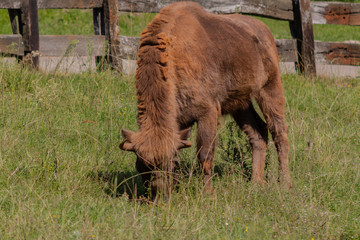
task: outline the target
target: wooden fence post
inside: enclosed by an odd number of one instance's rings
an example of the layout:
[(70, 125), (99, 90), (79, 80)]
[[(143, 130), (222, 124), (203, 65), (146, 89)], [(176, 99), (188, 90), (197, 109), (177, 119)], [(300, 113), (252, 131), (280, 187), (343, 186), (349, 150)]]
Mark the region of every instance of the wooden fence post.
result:
[(24, 62), (27, 64), (31, 64), (33, 68), (38, 68), (39, 64), (39, 34), (38, 17), (38, 13), (37, 0), (23, 0), (21, 6), (21, 13), (22, 27), (19, 21), (20, 26), (23, 30), (22, 37), (23, 35), (24, 49)]
[(119, 29), (118, 20), (119, 22), (118, 15), (118, 9), (117, 0), (104, 0), (104, 13), (105, 37), (109, 45), (108, 58), (111, 64), (112, 69), (119, 70), (117, 71), (122, 71), (122, 62), (120, 56), (120, 40)]
[[(9, 16), (12, 29), (13, 34), (23, 34), (23, 26), (21, 16), (21, 10), (19, 9), (8, 9)], [(22, 61), (23, 60), (23, 56), (16, 55), (16, 58), (18, 63)]]
[(21, 13), (20, 9), (8, 9), (9, 16), (11, 24), (13, 34), (22, 34), (22, 28)]
[[(94, 8), (93, 11), (93, 16), (94, 34), (97, 35), (105, 35), (105, 26), (104, 13), (104, 9), (103, 7), (101, 8)], [(103, 56), (95, 56), (95, 58), (96, 66), (101, 68), (103, 67), (103, 63), (104, 61)]]
[[(110, 64), (112, 69), (121, 71), (122, 69), (121, 58), (119, 57), (120, 51), (119, 46), (120, 48), (120, 41), (118, 21), (118, 9), (117, 0), (104, 0), (102, 8), (94, 8), (93, 11), (94, 35), (105, 35), (106, 42), (107, 46), (106, 51), (107, 56), (106, 57), (106, 61)], [(97, 65), (103, 64), (102, 57), (96, 57), (96, 61)]]
[(299, 71), (306, 76), (316, 76), (316, 68), (314, 52), (315, 48), (314, 43), (314, 37), (312, 19), (311, 15), (310, 0), (293, 0), (294, 21), (290, 21), (290, 27), (291, 33), (294, 39), (296, 39), (297, 43), (298, 60), (296, 64), (297, 71)]

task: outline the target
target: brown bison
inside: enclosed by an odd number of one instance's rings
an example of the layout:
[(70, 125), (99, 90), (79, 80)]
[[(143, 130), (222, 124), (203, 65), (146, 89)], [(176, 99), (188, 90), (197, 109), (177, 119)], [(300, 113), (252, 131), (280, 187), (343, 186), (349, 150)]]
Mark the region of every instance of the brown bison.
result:
[[(284, 118), (284, 109), (285, 101), (281, 82), (277, 50), (271, 33), (263, 23), (252, 17), (240, 15), (216, 15), (208, 13), (195, 2), (178, 2), (163, 8), (160, 12), (141, 34), (138, 56), (138, 68), (136, 72), (136, 83), (138, 102), (138, 133), (123, 129), (122, 133), (125, 139), (120, 145), (121, 150), (133, 151), (137, 157), (136, 166), (146, 186), (151, 188), (152, 198), (158, 193), (166, 197), (171, 191), (173, 184), (172, 176), (178, 161), (177, 156), (179, 149), (192, 146), (188, 140), (192, 124), (197, 123), (197, 157), (204, 174), (204, 191), (209, 192), (213, 191), (212, 172), (218, 122), (221, 115), (230, 114), (249, 138), (252, 148), (252, 182), (264, 184), (264, 169), (269, 130), (273, 137), (278, 154), (280, 173), (279, 181), (287, 186), (291, 186), (288, 163), (288, 149), (287, 128)], [(266, 123), (257, 114), (252, 104), (251, 99), (256, 100), (264, 115)]]

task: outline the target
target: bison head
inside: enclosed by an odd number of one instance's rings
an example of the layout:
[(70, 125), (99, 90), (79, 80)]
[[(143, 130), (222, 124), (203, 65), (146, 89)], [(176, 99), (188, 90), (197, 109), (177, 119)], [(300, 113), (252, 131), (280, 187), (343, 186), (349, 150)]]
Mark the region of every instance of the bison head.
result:
[(173, 187), (175, 180), (174, 172), (178, 165), (178, 160), (177, 155), (179, 149), (190, 147), (193, 144), (187, 140), (191, 132), (191, 127), (180, 131), (176, 134), (169, 134), (169, 132), (159, 132), (156, 134), (151, 133), (137, 132), (136, 133), (129, 130), (122, 130), (122, 134), (125, 139), (120, 145), (120, 149), (127, 151), (132, 151), (137, 155), (136, 166), (137, 171), (141, 174), (145, 187), (150, 190), (151, 198), (153, 199), (160, 197), (167, 199)]

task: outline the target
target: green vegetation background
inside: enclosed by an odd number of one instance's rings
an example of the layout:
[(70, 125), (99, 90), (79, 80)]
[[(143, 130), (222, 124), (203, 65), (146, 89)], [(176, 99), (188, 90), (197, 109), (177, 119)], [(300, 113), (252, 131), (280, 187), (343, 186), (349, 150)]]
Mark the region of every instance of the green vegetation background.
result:
[[(289, 191), (282, 189), (277, 182), (277, 159), (274, 144), (269, 144), (266, 172), (268, 185), (262, 188), (247, 182), (251, 153), (246, 138), (227, 117), (219, 128), (219, 139), (215, 162), (215, 173), (214, 180), (217, 191), (214, 196), (202, 196), (202, 177), (199, 171), (193, 148), (181, 152), (181, 182), (168, 203), (155, 205), (142, 200), (145, 192), (134, 166), (134, 155), (117, 149), (122, 139), (119, 133), (122, 128), (136, 130), (136, 101), (134, 77), (121, 75), (108, 70), (99, 72), (91, 71), (80, 74), (47, 74), (26, 69), (16, 65), (10, 65), (0, 62), (0, 239), (315, 239), (360, 239), (360, 97), (359, 79), (325, 78), (307, 79), (297, 75), (283, 75), (283, 82), (287, 101), (286, 114), (289, 130), (290, 152), (290, 167), (295, 187)], [(93, 34), (91, 10), (40, 10), (40, 34)], [(357, 27), (315, 25), (315, 39), (327, 41), (360, 40), (360, 33)], [(137, 36), (155, 14), (123, 14), (120, 18), (121, 34)], [(272, 30), (276, 38), (290, 38), (288, 23), (261, 18)], [(0, 34), (11, 34), (7, 11), (0, 10)], [(195, 141), (194, 132), (190, 140)]]
[[(48, 9), (46, 10), (39, 10), (39, 29), (41, 35), (93, 35), (92, 14), (92, 10), (60, 10)], [(315, 40), (326, 41), (335, 41), (358, 40), (360, 39), (360, 32), (359, 27), (336, 25), (314, 25), (314, 34)], [(132, 36), (138, 36), (141, 31), (146, 27), (147, 23), (151, 21), (156, 14), (150, 14), (122, 13), (119, 18), (120, 33), (123, 35)], [(275, 38), (279, 39), (283, 38), (287, 39), (292, 38), (290, 32), (287, 21), (282, 21), (270, 19), (269, 18), (257, 17), (260, 19), (268, 26), (273, 33)], [(8, 10), (0, 9), (0, 34), (12, 34), (11, 28), (7, 11)], [(81, 27), (77, 24), (81, 22)]]

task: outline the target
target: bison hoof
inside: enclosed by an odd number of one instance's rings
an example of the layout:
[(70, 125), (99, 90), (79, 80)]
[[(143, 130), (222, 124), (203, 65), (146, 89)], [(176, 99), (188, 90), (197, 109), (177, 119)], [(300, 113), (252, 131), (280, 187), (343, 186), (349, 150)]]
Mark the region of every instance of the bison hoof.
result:
[(290, 178), (280, 178), (279, 181), (281, 185), (284, 189), (291, 189), (293, 186), (293, 184)]
[(206, 194), (212, 195), (211, 194), (215, 193), (215, 187), (214, 189), (213, 185), (205, 185), (204, 188), (203, 192)]
[(264, 186), (268, 183), (262, 178), (254, 178), (253, 177), (252, 182), (261, 186)]

